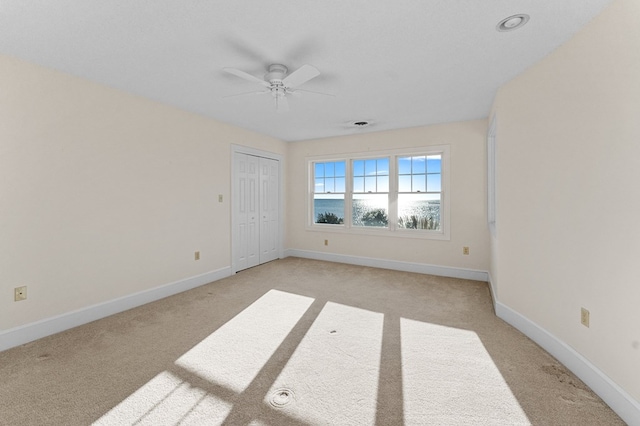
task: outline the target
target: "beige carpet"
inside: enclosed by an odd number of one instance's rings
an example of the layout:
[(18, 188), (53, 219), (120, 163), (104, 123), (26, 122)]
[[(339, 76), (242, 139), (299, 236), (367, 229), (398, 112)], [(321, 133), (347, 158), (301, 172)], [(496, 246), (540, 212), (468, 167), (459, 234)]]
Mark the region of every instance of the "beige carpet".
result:
[(0, 424), (5, 425), (177, 425), (403, 425), (611, 425), (624, 424), (597, 396), (546, 352), (493, 314), (489, 291), (486, 283), (292, 258), (287, 258), (247, 270), (224, 280), (0, 353)]

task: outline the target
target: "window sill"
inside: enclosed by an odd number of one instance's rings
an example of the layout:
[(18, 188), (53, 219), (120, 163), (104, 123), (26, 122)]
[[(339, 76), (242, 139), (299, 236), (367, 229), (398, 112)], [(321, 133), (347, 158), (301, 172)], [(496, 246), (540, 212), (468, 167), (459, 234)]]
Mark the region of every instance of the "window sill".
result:
[(415, 239), (434, 240), (449, 241), (450, 237), (446, 232), (430, 231), (415, 231), (408, 229), (397, 229), (393, 230), (388, 228), (362, 227), (347, 227), (344, 225), (329, 225), (315, 224), (313, 225), (307, 225), (306, 230), (313, 232), (326, 232), (342, 234), (357, 235), (364, 235), (391, 238), (406, 238)]

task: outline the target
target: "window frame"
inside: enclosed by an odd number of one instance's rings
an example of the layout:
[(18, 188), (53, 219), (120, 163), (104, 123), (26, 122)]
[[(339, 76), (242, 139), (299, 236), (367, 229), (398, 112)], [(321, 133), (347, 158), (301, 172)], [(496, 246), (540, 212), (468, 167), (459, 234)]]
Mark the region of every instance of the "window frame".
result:
[[(438, 194), (440, 208), (439, 217), (442, 210), (443, 187), (442, 180), (443, 173), (442, 169), (443, 159), (443, 155), (440, 151), (436, 153), (432, 152), (428, 154), (419, 153), (415, 154), (397, 155), (395, 158), (398, 168), (396, 175), (398, 179), (398, 186), (396, 192), (396, 200), (399, 206), (394, 210), (398, 216), (395, 223), (399, 231), (404, 232), (404, 230), (414, 233), (417, 229), (402, 227), (398, 225), (400, 221), (399, 211), (400, 203), (400, 197), (404, 195), (424, 195), (428, 197), (431, 194)], [(440, 160), (440, 170), (436, 173), (430, 172), (429, 157), (439, 156)], [(430, 191), (431, 184), (429, 182), (429, 175), (439, 175), (440, 185), (440, 191)], [(401, 173), (400, 162), (401, 158), (409, 158), (411, 162), (410, 173)], [(413, 167), (415, 159), (420, 157), (424, 157), (424, 172), (414, 172)], [(401, 191), (401, 186), (400, 181), (402, 176), (410, 178), (410, 191)], [(424, 190), (412, 190), (416, 182), (415, 177), (423, 177)], [(420, 232), (428, 231), (438, 233), (442, 232), (442, 220), (440, 220), (440, 230), (429, 230), (421, 229)]]
[[(346, 219), (347, 213), (347, 203), (348, 189), (349, 187), (347, 182), (350, 171), (348, 162), (340, 158), (334, 159), (316, 160), (312, 162), (309, 162), (309, 168), (310, 204), (310, 210), (307, 215), (310, 216), (310, 223), (315, 226), (326, 227), (332, 228), (333, 227), (343, 227), (347, 221)], [(339, 162), (345, 162), (345, 191), (343, 192), (330, 191), (316, 192), (315, 188), (316, 182), (315, 169), (315, 165), (319, 163), (336, 163)], [(317, 194), (342, 194), (344, 203), (344, 216), (342, 224), (320, 223), (316, 223), (314, 204), (315, 196)], [(326, 175), (322, 177), (326, 180)], [(333, 177), (335, 180), (335, 171)]]
[(497, 116), (494, 115), (489, 128), (487, 138), (487, 220), (490, 233), (495, 238), (497, 234), (497, 227), (496, 222), (497, 212), (496, 191), (497, 185), (496, 176), (497, 158), (496, 143), (497, 121)]
[[(450, 198), (450, 179), (451, 171), (450, 146), (445, 144), (399, 149), (306, 157), (308, 176), (306, 229), (310, 231), (317, 231), (369, 235), (436, 240), (450, 240), (451, 217)], [(398, 220), (398, 157), (441, 155), (440, 230), (432, 230), (399, 228), (397, 224)], [(387, 156), (389, 164), (388, 221), (388, 227), (364, 226), (352, 226), (353, 169), (353, 161), (382, 158)], [(345, 161), (345, 191), (344, 195), (345, 215), (343, 224), (333, 224), (315, 223), (314, 212), (314, 163), (335, 161)]]
[[(353, 157), (348, 160), (351, 164), (351, 174), (349, 177), (351, 184), (350, 190), (347, 194), (350, 198), (349, 223), (349, 227), (355, 228), (380, 229), (388, 229), (391, 221), (389, 215), (391, 212), (390, 206), (391, 202), (391, 191), (392, 169), (391, 165), (392, 157), (387, 155), (370, 157)], [(354, 225), (353, 220), (353, 200), (358, 196), (365, 196), (369, 194), (374, 195), (386, 195), (387, 199), (387, 226), (378, 226)], [(388, 168), (387, 175), (382, 175), (378, 174), (377, 164), (378, 160), (386, 160)], [(368, 176), (366, 169), (368, 161), (376, 161), (376, 173), (372, 176)], [(378, 190), (379, 185), (378, 178), (387, 176), (387, 191), (383, 192)], [(363, 175), (355, 175), (355, 162), (363, 161)], [(363, 178), (362, 188), (364, 190), (355, 192), (354, 183), (357, 177)], [(372, 179), (375, 178), (376, 191), (367, 191), (368, 186), (367, 179)]]

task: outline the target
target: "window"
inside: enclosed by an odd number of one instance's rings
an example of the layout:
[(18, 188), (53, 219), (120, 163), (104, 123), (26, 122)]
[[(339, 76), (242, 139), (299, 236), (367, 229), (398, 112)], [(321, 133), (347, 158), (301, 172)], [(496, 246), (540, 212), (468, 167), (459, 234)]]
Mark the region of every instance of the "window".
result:
[(440, 230), (440, 210), (442, 183), (441, 174), (442, 170), (441, 165), (442, 161), (441, 154), (426, 155), (398, 157), (398, 196), (397, 200), (398, 210), (398, 228), (432, 230)]
[(393, 152), (371, 153), (343, 157), (336, 159), (309, 159), (310, 181), (310, 214), (309, 229), (342, 232), (384, 234), (407, 237), (449, 239), (448, 176), (449, 146), (432, 146), (427, 148)]
[(318, 162), (314, 163), (313, 217), (314, 217), (314, 223), (321, 224), (343, 224), (345, 215), (345, 182), (346, 176), (345, 161), (336, 161), (332, 162)]
[(353, 160), (353, 175), (352, 198), (351, 202), (352, 222), (352, 226), (388, 227), (389, 185), (389, 158), (380, 158), (376, 159)]

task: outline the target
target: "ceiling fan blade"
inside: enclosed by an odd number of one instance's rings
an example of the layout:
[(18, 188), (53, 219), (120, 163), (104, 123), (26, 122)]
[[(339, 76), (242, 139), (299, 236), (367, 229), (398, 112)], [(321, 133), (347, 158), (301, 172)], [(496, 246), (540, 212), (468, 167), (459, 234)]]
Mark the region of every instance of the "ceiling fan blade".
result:
[(258, 95), (267, 94), (271, 92), (268, 90), (264, 90), (262, 91), (256, 91), (246, 92), (235, 94), (224, 96), (222, 97), (225, 98), (229, 98), (245, 96), (250, 95)]
[(307, 64), (306, 64), (301, 67), (284, 78), (282, 82), (285, 87), (296, 87), (312, 79), (320, 74), (319, 70), (312, 66)]
[(328, 93), (314, 91), (302, 89), (294, 89), (296, 90), (291, 90), (287, 92), (298, 96), (299, 96), (303, 93), (308, 93), (326, 96), (330, 96), (334, 97), (337, 95)]
[(285, 112), (289, 111), (289, 104), (287, 98), (284, 96), (277, 96), (273, 99), (275, 99), (276, 111), (280, 113), (281, 112)]
[(238, 69), (232, 68), (223, 68), (223, 70), (238, 77), (242, 78), (246, 80), (260, 84), (267, 87), (270, 87), (270, 83), (264, 80), (247, 73)]

